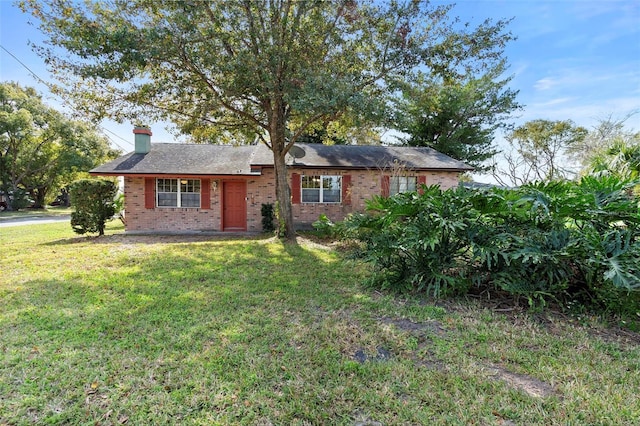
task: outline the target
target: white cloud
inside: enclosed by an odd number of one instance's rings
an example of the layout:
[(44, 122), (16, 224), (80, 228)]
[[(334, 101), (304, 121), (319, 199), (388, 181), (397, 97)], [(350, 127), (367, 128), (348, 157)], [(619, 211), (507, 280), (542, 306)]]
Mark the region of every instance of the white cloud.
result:
[(558, 84), (557, 80), (554, 79), (550, 77), (547, 77), (540, 79), (535, 82), (534, 87), (537, 90), (541, 91), (548, 90), (557, 85)]
[[(586, 103), (581, 99), (564, 99), (563, 102), (544, 102), (528, 105), (518, 121), (523, 122), (536, 119), (563, 120), (569, 119), (573, 121), (577, 124), (589, 128), (595, 125), (602, 119), (610, 115), (617, 116), (623, 116), (634, 111), (640, 110), (640, 96), (634, 97), (621, 97), (602, 100), (596, 100)], [(626, 125), (636, 130), (640, 130), (640, 114), (630, 118)]]
[(553, 106), (569, 102), (576, 98), (566, 97), (562, 97), (564, 98), (558, 98), (552, 99), (546, 102), (537, 104), (538, 106), (542, 106), (546, 107)]
[(640, 8), (632, 3), (631, 4), (623, 1), (607, 0), (609, 1), (577, 1), (572, 4), (573, 13), (576, 18), (583, 20), (589, 20), (603, 15), (614, 14), (625, 16), (635, 16), (637, 17), (640, 12)]

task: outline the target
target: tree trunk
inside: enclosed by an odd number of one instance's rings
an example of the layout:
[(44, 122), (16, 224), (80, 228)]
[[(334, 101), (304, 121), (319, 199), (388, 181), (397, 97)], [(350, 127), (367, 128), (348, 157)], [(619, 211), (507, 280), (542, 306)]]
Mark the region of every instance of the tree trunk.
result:
[(15, 184), (12, 179), (12, 182), (9, 190), (5, 192), (5, 196), (7, 205), (7, 211), (11, 211), (18, 210), (18, 209), (13, 207), (15, 207), (15, 199), (16, 195), (18, 192), (18, 188), (16, 184)]
[(64, 207), (70, 207), (71, 205), (70, 197), (69, 194), (68, 187), (63, 187), (60, 192), (61, 192), (61, 200)]
[[(274, 165), (276, 181), (276, 197), (278, 201), (279, 215), (279, 219), (284, 222), (284, 235), (279, 235), (289, 242), (296, 243), (296, 237), (291, 200), (291, 193), (289, 185), (285, 157), (285, 153), (276, 153), (274, 150)], [(280, 224), (279, 223), (278, 232), (282, 232)]]
[[(291, 193), (288, 181), (286, 162), (285, 163), (286, 149), (285, 126), (286, 122), (284, 110), (284, 104), (281, 100), (280, 102), (274, 102), (275, 106), (272, 111), (270, 122), (269, 131), (270, 140), (274, 158), (274, 167), (276, 182), (276, 198), (278, 202), (278, 207), (279, 219), (278, 230), (279, 236), (292, 243), (296, 243), (296, 239), (291, 200)], [(282, 226), (282, 222), (284, 222), (284, 235), (280, 235)]]
[(43, 188), (36, 188), (36, 189), (32, 191), (32, 196), (35, 202), (33, 206), (34, 209), (44, 209), (45, 207), (45, 199), (47, 191), (47, 189)]

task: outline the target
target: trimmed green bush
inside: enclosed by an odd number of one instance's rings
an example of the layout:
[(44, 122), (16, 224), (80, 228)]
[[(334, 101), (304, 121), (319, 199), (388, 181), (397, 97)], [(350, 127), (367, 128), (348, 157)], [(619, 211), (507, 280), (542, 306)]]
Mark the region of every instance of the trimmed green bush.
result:
[(73, 183), (70, 188), (70, 193), (75, 210), (71, 215), (71, 224), (73, 231), (79, 234), (92, 233), (103, 235), (106, 221), (111, 220), (116, 212), (116, 205), (114, 199), (117, 191), (117, 187), (114, 181), (98, 179), (83, 179)]

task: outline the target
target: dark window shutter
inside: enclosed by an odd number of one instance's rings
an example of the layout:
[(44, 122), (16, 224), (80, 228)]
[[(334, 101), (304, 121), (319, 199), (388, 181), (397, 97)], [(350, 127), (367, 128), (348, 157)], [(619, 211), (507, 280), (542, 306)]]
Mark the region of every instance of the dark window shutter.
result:
[(384, 197), (389, 197), (390, 193), (390, 176), (388, 175), (384, 175), (382, 176), (381, 189), (381, 195)]
[(422, 188), (421, 187), (422, 185), (426, 185), (426, 176), (422, 175), (423, 176), (418, 176), (417, 180), (417, 184), (418, 188), (417, 187), (418, 193), (423, 194), (424, 192)]
[(351, 205), (351, 175), (343, 175), (342, 178), (342, 204), (347, 205)]
[(210, 209), (210, 179), (202, 179), (201, 182), (201, 209)]
[(155, 190), (156, 186), (155, 182), (155, 178), (147, 177), (145, 180), (145, 188), (144, 192), (145, 208), (149, 209), (153, 209), (155, 206)]
[(291, 176), (292, 182), (291, 180), (292, 204), (300, 204), (301, 200), (301, 175), (297, 173), (292, 173)]

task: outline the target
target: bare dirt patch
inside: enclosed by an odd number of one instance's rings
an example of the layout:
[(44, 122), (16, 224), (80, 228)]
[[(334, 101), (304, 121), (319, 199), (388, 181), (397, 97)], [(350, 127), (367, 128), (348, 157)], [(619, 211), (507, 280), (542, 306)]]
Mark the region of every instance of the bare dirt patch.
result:
[(533, 397), (544, 398), (552, 395), (555, 393), (555, 389), (550, 385), (536, 378), (526, 375), (512, 372), (501, 366), (492, 365), (488, 367), (488, 370), (490, 377), (504, 382), (514, 388), (522, 391)]
[(396, 319), (384, 317), (379, 320), (386, 324), (392, 325), (401, 330), (409, 332), (413, 334), (427, 332), (438, 335), (444, 335), (446, 331), (439, 322), (434, 320), (427, 322), (416, 322), (406, 319)]
[(416, 322), (406, 319), (399, 319), (383, 317), (378, 320), (385, 324), (391, 325), (400, 330), (408, 333), (415, 338), (417, 338), (417, 346), (415, 351), (409, 355), (415, 364), (429, 369), (441, 371), (446, 370), (446, 364), (440, 360), (434, 355), (429, 347), (431, 343), (430, 336), (444, 336), (447, 332), (440, 322), (435, 320), (431, 320), (426, 322)]

